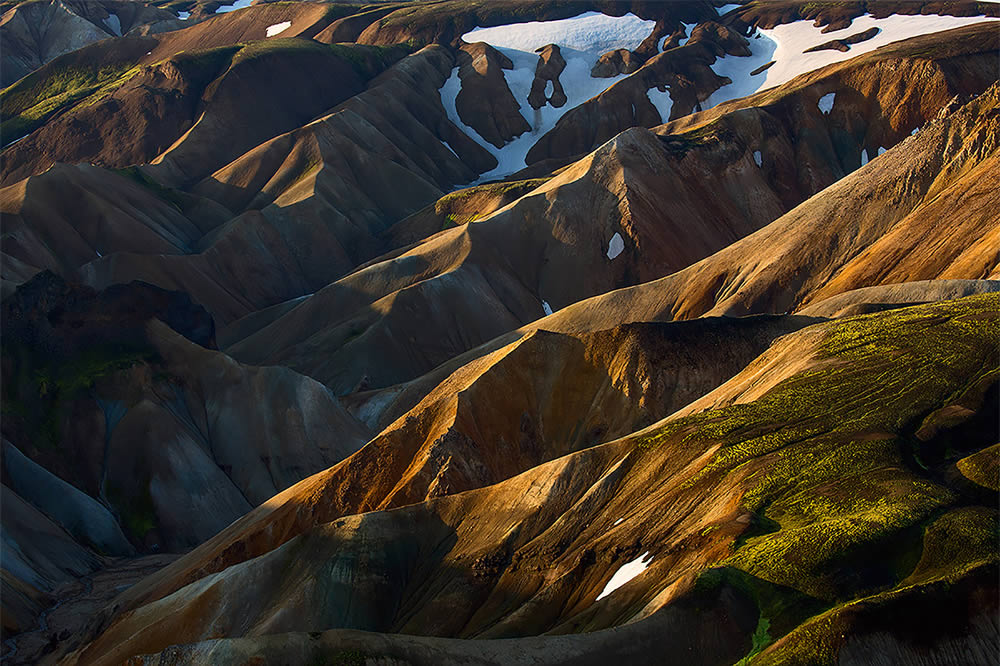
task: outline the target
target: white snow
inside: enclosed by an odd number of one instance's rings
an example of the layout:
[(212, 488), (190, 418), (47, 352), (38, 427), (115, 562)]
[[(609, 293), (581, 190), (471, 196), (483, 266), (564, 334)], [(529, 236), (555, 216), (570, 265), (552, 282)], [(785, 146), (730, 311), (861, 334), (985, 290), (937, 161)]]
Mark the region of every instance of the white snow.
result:
[(459, 157), (447, 141), (441, 140), (442, 145), (444, 146), (457, 158)]
[(467, 43), (484, 42), (496, 47), (532, 53), (537, 49), (549, 44), (557, 44), (561, 48), (599, 55), (612, 50), (623, 48), (633, 51), (650, 34), (655, 26), (655, 21), (641, 19), (630, 12), (621, 17), (613, 17), (591, 11), (572, 18), (552, 21), (528, 22), (485, 28), (478, 27), (461, 36)]
[(669, 93), (669, 89), (663, 92), (659, 91), (659, 89), (654, 87), (647, 90), (647, 96), (658, 112), (661, 118), (661, 123), (667, 123), (669, 119), (673, 102), (672, 98)]
[(624, 519), (622, 518), (618, 518), (613, 524), (613, 526), (616, 526), (622, 522), (623, 522)]
[(101, 252), (99, 250), (95, 250), (97, 257), (101, 257), (103, 256)]
[(861, 154), (861, 166), (865, 166), (869, 161), (869, 157), (868, 154), (867, 149), (863, 149), (862, 153)]
[(546, 81), (546, 85), (544, 91), (544, 95), (546, 99), (550, 99), (554, 91), (554, 84), (551, 79)]
[(241, 9), (248, 8), (251, 4), (252, 0), (237, 0), (229, 6), (223, 6), (216, 9), (215, 13), (222, 13), (234, 11)]
[[(566, 112), (602, 92), (626, 75), (607, 78), (592, 78), (589, 73), (602, 53), (619, 48), (634, 49), (654, 30), (655, 22), (641, 19), (630, 13), (620, 17), (611, 17), (595, 12), (587, 12), (573, 18), (554, 21), (520, 23), (488, 28), (477, 28), (463, 35), (462, 40), (471, 43), (482, 41), (494, 46), (513, 62), (513, 70), (503, 70), (507, 84), (520, 106), (521, 114), (533, 128), (509, 142), (499, 149), (487, 142), (473, 129), (461, 122), (454, 103), (461, 86), (456, 68), (440, 90), (442, 102), (451, 121), (498, 159), (498, 167), (480, 175), (476, 182), (501, 178), (526, 167), (525, 157), (537, 139), (549, 131)], [(558, 110), (548, 103), (536, 112), (527, 102), (538, 58), (534, 50), (551, 43), (558, 44), (567, 65), (559, 77), (568, 101)]]
[(116, 14), (112, 13), (104, 19), (105, 25), (112, 31), (115, 36), (122, 36), (120, 19)]
[(553, 311), (551, 307), (547, 301), (543, 300), (542, 301), (542, 305), (543, 311), (546, 316), (549, 315), (553, 314)]
[[(854, 19), (851, 25), (846, 28), (824, 34), (808, 19), (759, 30), (761, 37), (750, 41), (751, 57), (725, 56), (710, 66), (720, 76), (729, 77), (734, 83), (724, 86), (711, 95), (704, 105), (706, 109), (721, 103), (780, 85), (801, 74), (869, 52), (896, 41), (997, 19), (983, 16), (963, 17), (928, 15), (893, 15), (880, 19), (865, 15)], [(836, 39), (847, 37), (872, 27), (880, 28), (880, 32), (869, 40), (852, 45), (846, 53), (830, 49), (804, 54), (805, 49)], [(776, 63), (759, 75), (751, 77), (749, 73), (772, 60)]]
[(190, 17), (191, 13), (186, 11), (179, 11), (178, 14), (178, 18), (181, 20), (186, 20)]
[(762, 155), (761, 151), (757, 150), (753, 152), (753, 158), (758, 167), (762, 167)]
[(266, 37), (271, 37), (278, 34), (282, 32), (291, 26), (291, 21), (286, 21), (280, 23), (269, 26), (266, 30)]
[(718, 15), (723, 16), (733, 10), (741, 7), (741, 4), (735, 3), (730, 3), (717, 8)]
[[(915, 127), (911, 132), (911, 136), (913, 136), (917, 134), (920, 130), (922, 128), (918, 127)], [(1000, 0), (995, 0), (998, 2), (1000, 2)]]
[(663, 35), (658, 42), (656, 52), (660, 53), (664, 51), (665, 42), (669, 39), (670, 35)]
[(693, 29), (698, 24), (694, 23), (689, 24), (687, 23), (681, 23), (684, 28), (686, 36), (678, 40), (678, 46), (682, 46), (686, 45), (690, 38)]
[(878, 149), (877, 154), (879, 156), (885, 153), (888, 150), (884, 147), (881, 147), (881, 145)]
[(818, 101), (818, 107), (823, 114), (829, 114), (832, 110), (835, 100), (835, 93), (829, 93), (822, 96)]
[(620, 233), (616, 232), (610, 241), (607, 252), (607, 256), (609, 260), (612, 260), (621, 254), (624, 249), (624, 242)]
[(611, 578), (597, 598), (596, 602), (607, 596), (633, 579), (642, 573), (647, 569), (653, 558), (646, 559), (649, 554), (648, 551), (638, 558), (621, 566)]

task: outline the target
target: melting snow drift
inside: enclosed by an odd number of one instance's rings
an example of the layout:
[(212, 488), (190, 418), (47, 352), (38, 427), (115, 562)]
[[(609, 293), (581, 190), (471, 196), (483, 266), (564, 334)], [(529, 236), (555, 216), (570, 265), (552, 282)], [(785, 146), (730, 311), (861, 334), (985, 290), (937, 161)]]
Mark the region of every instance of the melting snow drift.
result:
[(271, 37), (278, 34), (282, 32), (291, 26), (291, 21), (286, 21), (281, 23), (280, 23), (269, 26), (266, 30), (266, 36)]
[(621, 566), (611, 578), (597, 598), (596, 602), (607, 596), (633, 579), (646, 570), (652, 561), (652, 556), (645, 560), (649, 554), (648, 551), (638, 558)]
[[(597, 12), (588, 12), (569, 19), (520, 23), (475, 29), (461, 36), (468, 43), (485, 42), (496, 48), (513, 62), (514, 69), (503, 71), (507, 84), (520, 106), (520, 113), (533, 128), (499, 149), (487, 142), (473, 129), (461, 122), (454, 102), (462, 86), (456, 68), (440, 90), (442, 101), (450, 120), (494, 156), (499, 164), (495, 169), (481, 175), (477, 182), (501, 178), (526, 167), (525, 157), (537, 139), (552, 129), (564, 113), (602, 92), (626, 75), (609, 78), (592, 78), (590, 72), (601, 54), (618, 48), (635, 49), (652, 31), (656, 22), (641, 19), (630, 13), (620, 17), (607, 16)], [(567, 103), (557, 110), (548, 103), (536, 112), (527, 102), (538, 58), (534, 50), (549, 44), (557, 44), (567, 65), (559, 77), (567, 97)]]
[[(846, 28), (825, 33), (813, 25), (812, 19), (778, 25), (772, 29), (759, 29), (756, 36), (749, 39), (752, 55), (748, 57), (728, 56), (718, 59), (711, 67), (718, 75), (729, 77), (734, 83), (724, 86), (711, 95), (703, 107), (707, 109), (727, 101), (780, 85), (801, 74), (858, 56), (894, 42), (921, 35), (935, 33), (997, 18), (982, 16), (962, 17), (929, 15), (893, 15), (878, 20), (870, 15), (858, 17)], [(879, 28), (880, 32), (873, 38), (853, 45), (845, 52), (830, 49), (809, 53), (805, 50), (832, 40), (844, 38), (873, 27)], [(771, 61), (775, 64), (759, 74), (751, 76), (751, 72)]]
[(624, 249), (623, 237), (617, 231), (610, 240), (607, 252), (607, 256), (609, 260), (612, 260), (619, 256)]

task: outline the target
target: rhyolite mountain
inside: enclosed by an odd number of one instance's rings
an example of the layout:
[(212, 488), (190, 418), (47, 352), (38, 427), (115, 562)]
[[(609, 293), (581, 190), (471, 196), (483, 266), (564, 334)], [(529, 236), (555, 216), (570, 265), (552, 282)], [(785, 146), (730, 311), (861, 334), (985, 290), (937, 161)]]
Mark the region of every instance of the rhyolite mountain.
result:
[(14, 664), (808, 664), (994, 664), (1000, 659), (998, 522), (1000, 431), (1000, 5), (989, 2), (689, 2), (493, 0), (358, 2), (31, 0), (0, 3), (0, 253), (2, 340), (2, 551), (0, 581), (4, 661)]

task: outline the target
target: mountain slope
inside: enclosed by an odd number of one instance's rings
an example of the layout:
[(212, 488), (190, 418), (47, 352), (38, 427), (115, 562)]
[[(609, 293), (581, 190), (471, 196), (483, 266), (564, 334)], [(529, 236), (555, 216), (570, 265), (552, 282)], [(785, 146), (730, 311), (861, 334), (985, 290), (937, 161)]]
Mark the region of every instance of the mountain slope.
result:
[[(991, 295), (820, 324), (781, 340), (800, 365), (790, 374), (781, 361), (770, 370), (788, 378), (752, 402), (657, 425), (626, 438), (553, 461), (500, 484), (395, 510), (345, 518), (312, 530), (264, 556), (207, 577), (162, 599), (139, 602), (138, 589), (118, 600), (127, 610), (80, 657), (107, 661), (205, 637), (208, 624), (230, 637), (347, 627), (425, 635), (494, 637), (598, 629), (631, 620), (647, 634), (662, 623), (681, 626), (692, 605), (737, 612), (718, 651), (702, 656), (706, 663), (724, 663), (748, 648), (755, 607), (779, 635), (794, 629), (800, 640), (776, 642), (762, 660), (817, 644), (836, 651), (850, 641), (821, 627), (820, 617), (844, 617), (862, 598), (875, 605), (935, 592), (949, 579), (972, 605), (955, 623), (962, 627), (995, 606), (988, 595), (996, 575), (997, 555), (978, 531), (996, 519), (995, 508), (961, 508), (973, 499), (959, 486), (944, 485), (937, 471), (994, 440), (986, 425), (995, 421), (996, 373), (980, 361), (995, 354), (997, 298)], [(594, 601), (613, 571), (647, 551), (653, 556), (648, 570), (605, 599)], [(605, 654), (622, 654), (632, 632), (595, 634), (571, 639)], [(968, 535), (957, 555), (943, 559), (935, 538), (946, 523)], [(289, 598), (288, 579), (328, 580), (329, 567), (343, 568), (345, 579)], [(906, 645), (906, 624), (874, 624), (861, 617), (849, 635), (861, 637), (887, 626), (892, 640)], [(700, 640), (696, 633), (679, 640), (675, 633), (661, 639), (673, 649), (690, 649)], [(309, 482), (282, 495), (282, 501), (307, 501), (313, 491)], [(989, 639), (980, 629), (963, 639), (970, 647)], [(947, 641), (948, 629), (925, 636), (929, 642)], [(881, 564), (858, 567), (860, 554)], [(960, 407), (965, 411), (958, 421), (944, 416)], [(241, 626), (233, 624), (235, 608), (240, 608)]]

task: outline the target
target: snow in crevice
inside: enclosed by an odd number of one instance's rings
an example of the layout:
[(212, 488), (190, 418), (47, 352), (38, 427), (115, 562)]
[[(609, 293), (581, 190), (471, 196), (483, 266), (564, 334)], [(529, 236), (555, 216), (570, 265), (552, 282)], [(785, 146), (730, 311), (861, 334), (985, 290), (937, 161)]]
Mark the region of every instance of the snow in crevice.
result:
[(822, 96), (818, 101), (818, 108), (825, 115), (831, 112), (835, 102), (835, 97), (836, 93), (829, 93)]
[(879, 146), (881, 147), (878, 148), (877, 155), (880, 156), (886, 152), (887, 152), (887, 149), (884, 147)]
[(246, 8), (250, 6), (253, 0), (237, 0), (230, 5), (218, 7), (215, 11), (215, 13), (224, 13)]
[[(913, 136), (917, 134), (920, 130), (922, 128), (918, 127), (915, 127), (911, 132), (911, 136)], [(997, 2), (1000, 2), (1000, 0), (997, 0)]]
[(670, 35), (664, 35), (659, 39), (656, 50), (656, 53), (660, 53), (664, 51), (665, 42), (669, 39)]
[(610, 241), (606, 254), (609, 260), (612, 260), (621, 254), (624, 249), (624, 242), (620, 233), (616, 232)]
[(190, 12), (184, 11), (178, 11), (177, 16), (178, 14), (178, 19), (182, 20), (186, 20), (190, 18), (191, 14)]
[(753, 152), (753, 158), (757, 166), (760, 167), (762, 166), (762, 155), (761, 151), (757, 150)]
[[(656, 22), (641, 19), (630, 13), (620, 17), (613, 17), (595, 12), (587, 12), (573, 18), (554, 21), (520, 23), (472, 30), (461, 37), (466, 43), (486, 42), (508, 57), (513, 64), (513, 69), (504, 71), (506, 82), (520, 108), (521, 114), (531, 126), (531, 130), (520, 135), (499, 149), (484, 140), (475, 130), (464, 124), (458, 116), (455, 101), (462, 86), (456, 68), (440, 90), (442, 102), (451, 121), (497, 159), (499, 165), (491, 171), (481, 174), (476, 183), (501, 178), (527, 167), (525, 156), (539, 138), (551, 130), (565, 113), (602, 92), (627, 75), (605, 78), (592, 78), (590, 73), (601, 54), (620, 48), (633, 50), (652, 33)], [(559, 78), (568, 101), (558, 109), (548, 104), (535, 111), (527, 102), (538, 60), (535, 50), (549, 44), (558, 44), (566, 65)], [(552, 95), (547, 85), (546, 96)]]
[(685, 32), (685, 36), (678, 40), (678, 46), (683, 46), (687, 44), (691, 37), (692, 32), (693, 28), (698, 24), (695, 23), (682, 23)]
[(653, 559), (647, 551), (642, 555), (634, 560), (623, 565), (619, 568), (608, 582), (595, 601), (599, 601), (635, 578), (646, 570)]
[[(801, 74), (864, 54), (891, 43), (921, 35), (934, 33), (997, 19), (983, 16), (962, 17), (929, 15), (894, 15), (879, 19), (866, 15), (854, 19), (848, 27), (823, 34), (810, 20), (798, 21), (758, 30), (759, 38), (750, 39), (751, 57), (725, 55), (710, 66), (717, 75), (730, 78), (734, 83), (723, 86), (709, 97), (704, 105), (706, 109), (727, 101), (780, 85)], [(830, 49), (808, 53), (805, 50), (832, 40), (844, 38), (873, 27), (879, 28), (880, 32), (873, 38), (853, 45), (847, 52)], [(773, 60), (773, 65), (759, 75), (751, 76), (751, 72)]]
[(863, 149), (861, 155), (861, 165), (862, 167), (868, 164), (869, 160), (867, 149)]
[(266, 28), (266, 37), (271, 37), (281, 33), (287, 29), (291, 26), (291, 21), (286, 21), (280, 23), (271, 25)]
[(546, 300), (542, 300), (542, 305), (543, 311), (546, 316), (553, 314), (553, 311), (550, 305)]
[(624, 519), (622, 518), (618, 518), (613, 524), (613, 526), (616, 526), (623, 522)]
[(721, 17), (736, 9), (740, 8), (743, 5), (736, 3), (730, 3), (717, 8), (718, 15)]
[(111, 30), (114, 35), (118, 36), (122, 35), (120, 19), (116, 14), (112, 13), (104, 19), (105, 25)]
[(647, 97), (659, 113), (662, 123), (667, 123), (669, 120), (673, 102), (672, 98), (669, 93), (669, 88), (662, 92), (656, 87), (647, 90)]
[(544, 91), (544, 95), (546, 99), (550, 99), (554, 91), (554, 83), (550, 78), (546, 83)]
[(448, 149), (455, 157), (460, 159), (456, 152), (454, 150), (447, 141), (443, 140), (441, 140), (442, 145)]

